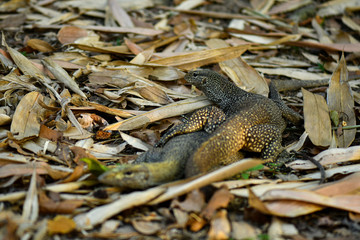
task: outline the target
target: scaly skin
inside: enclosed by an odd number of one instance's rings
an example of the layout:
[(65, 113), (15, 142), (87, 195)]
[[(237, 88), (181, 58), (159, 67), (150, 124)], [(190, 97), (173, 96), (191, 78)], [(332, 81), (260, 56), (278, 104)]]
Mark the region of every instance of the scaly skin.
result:
[[(213, 108), (213, 111), (222, 111), (226, 114), (226, 119), (197, 150), (187, 163), (185, 173), (187, 177), (194, 175), (200, 172), (206, 172), (219, 165), (222, 159), (230, 159), (242, 149), (255, 152), (261, 152), (262, 158), (275, 160), (277, 156), (282, 150), (281, 141), (281, 135), (287, 125), (283, 117), (295, 123), (301, 122), (301, 116), (286, 106), (281, 100), (273, 86), (270, 86), (271, 99), (265, 97), (260, 95), (247, 92), (239, 88), (223, 76), (213, 71), (207, 70), (197, 70), (187, 73), (184, 79), (203, 91), (205, 95), (217, 105), (221, 109)], [(189, 121), (182, 124), (182, 132), (189, 126), (197, 125), (201, 130), (201, 122), (194, 123)], [(162, 138), (167, 139), (167, 133)], [(171, 135), (177, 135), (173, 131)]]

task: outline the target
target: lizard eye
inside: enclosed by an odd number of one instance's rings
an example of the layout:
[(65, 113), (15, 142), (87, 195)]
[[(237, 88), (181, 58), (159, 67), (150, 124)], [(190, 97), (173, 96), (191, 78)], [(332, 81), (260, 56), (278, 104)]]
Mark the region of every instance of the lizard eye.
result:
[(134, 173), (131, 171), (125, 171), (124, 174), (126, 176), (130, 176)]
[(193, 77), (197, 77), (199, 75), (198, 72), (193, 72), (192, 75)]

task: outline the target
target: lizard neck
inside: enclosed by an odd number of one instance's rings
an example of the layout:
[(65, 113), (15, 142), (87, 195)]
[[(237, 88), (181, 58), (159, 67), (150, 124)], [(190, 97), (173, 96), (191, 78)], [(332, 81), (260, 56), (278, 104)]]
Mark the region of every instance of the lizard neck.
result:
[(174, 161), (166, 160), (168, 161), (157, 162), (147, 163), (143, 163), (145, 167), (147, 167), (149, 171), (149, 175), (148, 182), (152, 185), (157, 185), (181, 178), (183, 173), (183, 167), (181, 167), (179, 161)]
[(235, 106), (244, 102), (249, 98), (250, 98), (252, 94), (241, 89), (231, 82), (230, 82), (226, 79), (225, 79), (220, 83), (222, 84), (215, 84), (209, 85), (205, 87), (202, 89), (206, 96), (217, 105), (226, 112), (231, 111)]

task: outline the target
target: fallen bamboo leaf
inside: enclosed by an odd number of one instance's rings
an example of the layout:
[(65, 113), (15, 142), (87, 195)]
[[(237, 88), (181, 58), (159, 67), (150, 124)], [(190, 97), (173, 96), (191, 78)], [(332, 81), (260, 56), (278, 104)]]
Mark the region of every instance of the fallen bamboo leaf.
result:
[(134, 192), (121, 196), (121, 198), (114, 201), (112, 203), (91, 209), (90, 211), (86, 213), (80, 214), (74, 217), (78, 230), (88, 230), (93, 228), (94, 226), (103, 222), (107, 219), (127, 209), (147, 203), (161, 194), (166, 190), (162, 187), (155, 187), (157, 188), (152, 188), (145, 191)]
[(87, 98), (85, 94), (81, 91), (78, 85), (68, 74), (65, 70), (54, 61), (50, 58), (44, 58), (42, 61), (42, 62), (46, 67), (56, 78), (58, 80), (73, 91), (81, 96), (81, 97), (86, 98)]
[(293, 68), (287, 68), (281, 67), (276, 69), (268, 68), (256, 68), (256, 70), (262, 73), (272, 75), (280, 75), (301, 80), (319, 80), (328, 79), (329, 75), (328, 74), (318, 73), (312, 73), (308, 71), (303, 69)]
[(304, 115), (305, 129), (308, 134), (310, 139), (314, 145), (321, 146), (329, 146), (331, 142), (331, 124), (330, 120), (328, 107), (326, 103), (324, 98), (320, 95), (314, 94), (304, 89), (302, 89), (303, 96), (304, 100)]
[(170, 66), (175, 66), (181, 69), (189, 70), (206, 65), (235, 58), (240, 56), (247, 50), (248, 46), (246, 45), (244, 46), (230, 47), (214, 49), (199, 51), (185, 54), (179, 56), (169, 57), (151, 61), (150, 63), (163, 65)]
[[(352, 165), (337, 167), (336, 167), (326, 170), (325, 171), (326, 178), (330, 178), (334, 176), (334, 175), (341, 174), (346, 175), (352, 173), (359, 172), (360, 170), (360, 164), (352, 164)], [(321, 175), (320, 172), (314, 172), (316, 173), (312, 173), (301, 176), (302, 178), (307, 179), (321, 179)]]
[[(259, 165), (263, 161), (255, 159), (248, 158), (229, 165), (194, 179), (190, 181), (190, 179), (185, 180), (185, 182), (186, 183), (182, 183), (184, 180), (178, 181), (178, 185), (173, 183), (168, 186), (168, 189), (165, 193), (161, 195), (157, 198), (150, 202), (149, 204), (154, 205), (184, 194), (193, 190), (210, 184), (214, 182), (223, 180), (230, 177), (242, 171), (244, 171), (252, 167)], [(166, 184), (161, 186), (167, 186)]]
[[(259, 184), (255, 186), (251, 187), (252, 194), (255, 194), (256, 196), (260, 196), (267, 192), (268, 191), (275, 189), (310, 189), (315, 187), (319, 185), (319, 181), (302, 182), (299, 181), (295, 182), (282, 182), (274, 181), (267, 184)], [(249, 193), (248, 189), (242, 188), (240, 189), (231, 189), (230, 192), (236, 196), (243, 197), (249, 197)]]
[(291, 1), (285, 2), (272, 7), (268, 13), (270, 15), (275, 14), (292, 11), (299, 8), (309, 4), (313, 1), (309, 0), (293, 0)]
[(38, 193), (36, 183), (36, 176), (37, 178), (36, 171), (36, 166), (33, 165), (33, 170), (28, 191), (25, 198), (24, 205), (23, 203), (22, 219), (29, 222), (34, 223), (37, 219), (39, 215), (39, 210)]
[(145, 151), (149, 150), (151, 147), (150, 145), (145, 143), (139, 139), (131, 136), (122, 132), (120, 132), (120, 134), (123, 140), (127, 142), (130, 145), (138, 149)]
[[(323, 151), (317, 155), (313, 157), (314, 159), (324, 166), (332, 164), (348, 162), (349, 161), (355, 161), (360, 160), (360, 146), (351, 146), (353, 147), (343, 148), (334, 148)], [(294, 169), (313, 169), (317, 167), (309, 161), (305, 160), (294, 160), (286, 165)]]
[(112, 124), (104, 128), (105, 131), (110, 130), (118, 130), (123, 131), (136, 129), (141, 127), (149, 123), (157, 121), (166, 118), (172, 117), (191, 112), (197, 109), (210, 105), (212, 103), (205, 97), (196, 97), (172, 103), (167, 105), (144, 113), (122, 121), (117, 123)]

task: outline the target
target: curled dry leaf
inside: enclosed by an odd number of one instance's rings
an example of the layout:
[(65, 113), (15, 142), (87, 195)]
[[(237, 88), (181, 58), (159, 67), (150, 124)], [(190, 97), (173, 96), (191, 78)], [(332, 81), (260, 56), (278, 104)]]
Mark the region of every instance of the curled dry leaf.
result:
[(310, 139), (314, 145), (321, 146), (329, 146), (331, 142), (332, 137), (331, 136), (331, 125), (328, 107), (325, 100), (322, 96), (312, 93), (304, 89), (302, 89), (303, 96), (304, 100), (304, 115), (305, 129), (308, 134)]
[[(340, 126), (352, 126), (356, 125), (356, 121), (354, 109), (354, 101), (351, 89), (348, 83), (348, 72), (344, 55), (343, 53), (342, 56), (331, 78), (330, 83), (328, 90), (327, 101), (330, 111), (334, 111), (337, 112), (343, 125)], [(356, 129), (344, 129), (341, 135), (337, 137), (337, 143), (338, 147), (347, 147), (355, 140)]]
[(187, 212), (194, 212), (198, 213), (201, 211), (205, 204), (205, 197), (203, 193), (197, 189), (196, 189), (187, 194), (185, 201), (180, 202), (176, 199), (172, 202), (171, 207), (178, 207), (183, 210)]
[(133, 227), (139, 232), (145, 235), (152, 235), (161, 230), (162, 227), (160, 223), (156, 222), (152, 222), (141, 220), (133, 220), (132, 223)]
[[(219, 65), (222, 70), (229, 76), (236, 85), (240, 87), (245, 88), (245, 90), (266, 96), (268, 96), (269, 90), (268, 86), (265, 80), (254, 68), (249, 65), (240, 57), (235, 58), (220, 62)], [(230, 46), (224, 41), (220, 39), (213, 39), (206, 41), (207, 46), (213, 49), (228, 47)]]
[(40, 93), (36, 92), (30, 92), (23, 97), (17, 106), (13, 118), (11, 125), (10, 130), (14, 135), (17, 134), (16, 137), (18, 139), (22, 139), (31, 136), (38, 136), (40, 129), (40, 125), (39, 118), (45, 114), (44, 109), (38, 104), (38, 99), (42, 99), (44, 102), (43, 97)]
[(233, 198), (234, 197), (229, 191), (227, 188), (228, 187), (223, 187), (221, 188), (215, 192), (205, 209), (202, 211), (201, 215), (207, 219), (210, 220), (213, 216), (216, 210), (220, 208), (226, 208), (229, 203)]
[(219, 239), (229, 239), (230, 234), (231, 230), (231, 226), (229, 221), (227, 217), (227, 212), (225, 209), (221, 209), (223, 210), (218, 211), (215, 215), (211, 221), (211, 226), (208, 235), (208, 239), (214, 240)]

